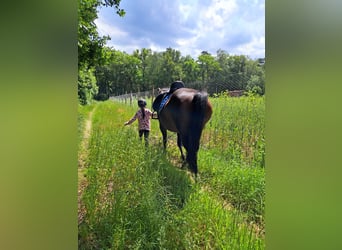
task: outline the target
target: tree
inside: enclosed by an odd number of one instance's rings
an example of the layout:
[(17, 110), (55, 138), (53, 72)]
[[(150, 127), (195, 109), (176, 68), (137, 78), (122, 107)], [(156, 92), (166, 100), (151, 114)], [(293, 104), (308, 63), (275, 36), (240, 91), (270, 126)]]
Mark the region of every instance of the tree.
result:
[[(79, 101), (84, 104), (88, 104), (93, 97), (97, 92), (97, 89), (91, 81), (95, 79), (94, 77), (95, 67), (101, 65), (105, 64), (106, 58), (104, 49), (104, 46), (109, 37), (101, 37), (99, 36), (94, 22), (97, 17), (97, 10), (99, 6), (113, 7), (116, 9), (116, 13), (121, 16), (125, 14), (124, 10), (120, 9), (119, 5), (121, 0), (78, 0), (78, 66), (79, 70), (78, 85)], [(91, 86), (95, 87), (90, 91)], [(84, 95), (79, 93), (89, 93)]]
[(78, 74), (78, 95), (80, 103), (83, 105), (87, 104), (93, 97), (97, 92), (98, 88), (96, 84), (96, 80), (93, 69), (87, 69), (89, 70), (81, 69)]
[(165, 83), (170, 83), (177, 80), (181, 80), (182, 76), (182, 69), (180, 63), (181, 54), (180, 51), (175, 50), (171, 48), (167, 48), (165, 52), (162, 53), (163, 57), (162, 70), (163, 74), (162, 76)]
[(191, 83), (196, 82), (198, 79), (200, 70), (199, 66), (196, 62), (192, 57), (189, 55), (182, 59), (182, 63), (183, 79), (184, 82)]
[(211, 54), (205, 51), (202, 51), (201, 55), (198, 57), (198, 61), (202, 83), (204, 88), (208, 88), (209, 83), (214, 80), (216, 75), (221, 69), (219, 64)]
[(235, 55), (233, 56), (229, 56), (227, 60), (227, 65), (229, 72), (226, 79), (227, 87), (228, 90), (243, 90), (245, 89), (247, 84), (248, 78), (246, 74), (246, 66), (248, 59), (246, 56), (242, 55)]
[(163, 74), (163, 69), (162, 71), (163, 65), (163, 53), (161, 52), (153, 52), (148, 61), (149, 65), (147, 68), (147, 74), (150, 80), (152, 89), (153, 88), (155, 88), (163, 86), (164, 88), (165, 84)]
[(252, 91), (263, 95), (265, 91), (265, 66), (260, 64), (259, 60), (252, 60), (245, 56), (231, 56), (226, 52), (222, 50), (218, 50), (216, 58), (207, 52), (203, 51), (196, 61), (190, 56), (183, 57), (179, 51), (169, 48), (162, 52), (154, 52), (150, 49), (145, 48), (135, 50), (131, 55), (111, 48), (107, 48), (102, 51), (105, 51), (106, 65), (96, 67), (96, 76), (98, 88), (97, 100), (103, 100), (112, 95), (119, 95), (131, 92), (144, 91), (159, 87), (168, 87), (170, 83), (176, 80), (182, 80), (187, 87), (198, 89), (205, 89), (211, 94), (223, 91), (242, 90)]
[(249, 79), (247, 83), (246, 90), (260, 95), (264, 94), (264, 85), (262, 85), (262, 82), (258, 75), (252, 75), (250, 79)]
[(265, 94), (265, 74), (264, 67), (262, 64), (261, 66), (258, 60), (250, 63), (249, 67), (251, 68), (250, 72), (251, 72), (249, 80), (247, 82), (246, 90), (255, 93), (262, 95)]
[(98, 87), (98, 92), (96, 96), (95, 97), (96, 100), (102, 100), (100, 101), (107, 100), (112, 93), (112, 84), (113, 86), (112, 72), (109, 66), (107, 65), (104, 66), (96, 68), (96, 73), (95, 71), (97, 85)]
[(152, 81), (151, 77), (148, 73), (151, 62), (150, 62), (152, 55), (152, 51), (151, 49), (143, 48), (140, 50), (138, 49), (134, 51), (133, 56), (139, 59), (141, 63), (140, 64), (140, 68), (142, 76), (142, 82), (141, 87), (144, 91), (144, 89), (152, 88)]

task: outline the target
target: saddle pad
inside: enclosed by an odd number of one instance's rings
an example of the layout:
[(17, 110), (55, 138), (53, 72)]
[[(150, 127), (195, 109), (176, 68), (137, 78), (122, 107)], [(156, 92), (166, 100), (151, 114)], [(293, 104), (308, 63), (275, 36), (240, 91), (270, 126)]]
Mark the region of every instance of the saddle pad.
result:
[(170, 98), (172, 95), (171, 93), (167, 93), (163, 98), (158, 109), (158, 113), (160, 113), (164, 107), (168, 102), (170, 99)]

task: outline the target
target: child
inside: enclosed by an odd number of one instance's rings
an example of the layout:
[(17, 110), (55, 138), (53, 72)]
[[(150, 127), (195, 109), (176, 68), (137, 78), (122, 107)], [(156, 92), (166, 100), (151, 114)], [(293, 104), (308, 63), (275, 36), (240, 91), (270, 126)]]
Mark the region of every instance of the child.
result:
[(152, 116), (152, 112), (148, 109), (146, 107), (146, 101), (143, 99), (139, 99), (138, 101), (138, 105), (140, 108), (132, 118), (128, 121), (124, 123), (125, 126), (130, 124), (134, 122), (137, 118), (138, 120), (139, 132), (139, 136), (141, 139), (143, 134), (144, 135), (145, 143), (146, 147), (148, 144), (148, 140), (150, 129), (150, 120)]

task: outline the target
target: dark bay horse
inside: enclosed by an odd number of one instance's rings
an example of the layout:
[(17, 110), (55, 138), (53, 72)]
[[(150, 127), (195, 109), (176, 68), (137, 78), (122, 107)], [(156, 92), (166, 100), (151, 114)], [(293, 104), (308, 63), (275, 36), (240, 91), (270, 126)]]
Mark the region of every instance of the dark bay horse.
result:
[[(186, 161), (189, 165), (190, 170), (197, 175), (198, 171), (197, 162), (197, 154), (199, 147), (202, 130), (211, 117), (212, 113), (212, 107), (208, 99), (208, 94), (194, 89), (185, 88), (183, 83), (179, 81), (172, 83), (169, 91), (165, 93), (160, 93), (153, 102), (153, 108), (158, 114), (160, 129), (163, 136), (163, 141), (164, 149), (166, 149), (167, 139), (167, 130), (177, 133), (177, 144), (181, 153), (182, 159)], [(186, 157), (185, 159), (182, 149), (182, 145), (186, 150)]]

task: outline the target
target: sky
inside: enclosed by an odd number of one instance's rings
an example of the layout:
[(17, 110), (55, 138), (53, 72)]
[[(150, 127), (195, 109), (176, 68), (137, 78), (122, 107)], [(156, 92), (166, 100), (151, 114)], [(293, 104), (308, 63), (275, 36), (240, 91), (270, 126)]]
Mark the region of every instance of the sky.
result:
[(179, 50), (182, 56), (189, 55), (194, 58), (198, 57), (204, 50), (215, 56), (219, 49), (226, 51), (230, 55), (245, 55), (253, 59), (265, 58), (265, 0), (142, 0), (121, 0), (120, 7), (124, 9), (126, 13), (124, 17), (119, 17), (115, 12), (114, 8), (100, 7), (98, 17), (95, 21), (100, 36), (110, 36), (111, 40), (107, 42), (107, 46), (131, 54), (135, 49), (149, 48), (153, 51), (158, 52), (164, 51), (168, 48)]

